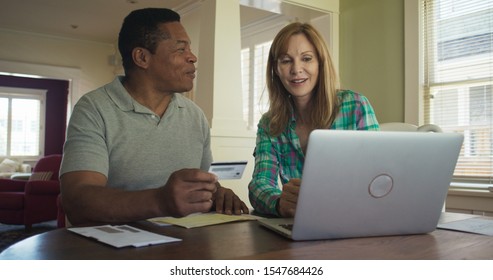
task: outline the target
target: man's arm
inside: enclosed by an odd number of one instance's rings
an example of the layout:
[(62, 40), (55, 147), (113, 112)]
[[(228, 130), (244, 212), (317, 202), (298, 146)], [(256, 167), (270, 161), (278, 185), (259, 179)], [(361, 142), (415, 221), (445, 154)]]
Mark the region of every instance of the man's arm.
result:
[(125, 191), (106, 186), (107, 180), (105, 176), (97, 172), (85, 171), (69, 172), (61, 176), (61, 187), (63, 206), (68, 219), (72, 224), (109, 223), (122, 223), (141, 220), (159, 216), (169, 216), (180, 217), (196, 212), (206, 212), (211, 210), (213, 195), (216, 190), (217, 178), (212, 174), (196, 169), (184, 169), (173, 173), (166, 184), (159, 188), (136, 191)]

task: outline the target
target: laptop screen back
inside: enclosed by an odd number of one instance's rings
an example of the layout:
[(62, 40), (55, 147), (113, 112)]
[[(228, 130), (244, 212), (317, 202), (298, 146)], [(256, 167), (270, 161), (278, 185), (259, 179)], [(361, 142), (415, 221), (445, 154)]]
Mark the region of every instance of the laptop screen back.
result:
[(310, 134), (292, 236), (296, 240), (307, 240), (423, 233), (433, 231), (437, 224), (457, 160), (463, 139), (463, 135), (452, 133), (390, 132), (315, 130)]

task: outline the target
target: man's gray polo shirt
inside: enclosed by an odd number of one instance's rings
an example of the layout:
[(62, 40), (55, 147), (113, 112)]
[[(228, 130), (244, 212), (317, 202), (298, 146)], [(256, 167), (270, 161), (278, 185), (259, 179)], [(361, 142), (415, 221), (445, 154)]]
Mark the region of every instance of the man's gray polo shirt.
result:
[(179, 94), (175, 94), (162, 118), (133, 99), (122, 85), (122, 77), (117, 77), (114, 81), (94, 91), (88, 93), (80, 99), (74, 108), (67, 131), (67, 138), (64, 148), (64, 154), (60, 174), (78, 170), (95, 171), (101, 173), (108, 178), (108, 186), (130, 190), (135, 190), (159, 187), (164, 185), (172, 172), (185, 168), (200, 168), (207, 171), (212, 161), (210, 146), (210, 131), (207, 120), (203, 112), (195, 103)]

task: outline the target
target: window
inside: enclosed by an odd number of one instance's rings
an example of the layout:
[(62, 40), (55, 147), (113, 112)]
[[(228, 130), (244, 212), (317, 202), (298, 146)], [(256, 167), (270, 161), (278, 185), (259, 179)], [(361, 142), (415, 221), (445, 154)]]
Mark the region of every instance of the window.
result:
[(437, 124), (446, 132), (458, 132), (463, 134), (465, 138), (454, 175), (455, 181), (469, 183), (492, 184), (493, 178), (493, 28), (493, 0), (421, 0), (422, 6), (422, 20), (423, 30), (422, 34), (423, 52), (423, 95), (425, 118), (425, 122)]
[(243, 27), (241, 31), (242, 37), (241, 63), (242, 79), (243, 105), (243, 116), (249, 130), (256, 130), (258, 122), (263, 114), (268, 111), (269, 102), (265, 79), (268, 55), (273, 39), (279, 31), (290, 19), (282, 15), (273, 14), (273, 15)]
[(250, 48), (246, 48), (241, 51), (241, 58), (243, 98), (243, 105), (244, 103), (243, 113), (244, 119), (247, 124), (247, 128), (251, 130), (255, 130), (256, 126), (262, 115), (264, 113), (268, 110), (268, 94), (266, 90), (265, 75), (268, 56), (269, 51), (272, 41), (257, 44)]
[(41, 155), (44, 142), (44, 119), (46, 92), (45, 90), (14, 88), (0, 87), (0, 156), (25, 157)]

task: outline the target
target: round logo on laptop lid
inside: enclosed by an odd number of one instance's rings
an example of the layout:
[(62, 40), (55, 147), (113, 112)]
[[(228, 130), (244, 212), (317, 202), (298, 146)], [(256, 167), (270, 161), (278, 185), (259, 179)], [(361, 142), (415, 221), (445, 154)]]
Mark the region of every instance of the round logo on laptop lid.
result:
[(369, 194), (374, 197), (377, 198), (381, 198), (385, 196), (390, 193), (393, 187), (393, 180), (391, 176), (387, 174), (383, 174), (376, 176), (372, 181), (369, 186)]

